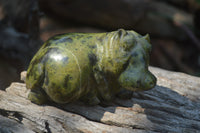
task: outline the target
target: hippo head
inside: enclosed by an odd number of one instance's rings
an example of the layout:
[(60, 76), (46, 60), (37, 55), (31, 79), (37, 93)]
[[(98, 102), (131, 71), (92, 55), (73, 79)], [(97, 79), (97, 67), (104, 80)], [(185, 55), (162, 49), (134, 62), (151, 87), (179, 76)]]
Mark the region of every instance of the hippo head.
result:
[(124, 34), (123, 37), (122, 41), (124, 46), (128, 47), (129, 48), (124, 50), (129, 53), (129, 58), (125, 64), (124, 63), (124, 68), (122, 73), (120, 74), (118, 79), (120, 86), (128, 90), (135, 91), (141, 91), (148, 90), (152, 88), (156, 85), (156, 77), (148, 70), (149, 62), (149, 55), (151, 50), (151, 46), (150, 42), (149, 35), (143, 36), (133, 31), (128, 31), (122, 30), (123, 34)]

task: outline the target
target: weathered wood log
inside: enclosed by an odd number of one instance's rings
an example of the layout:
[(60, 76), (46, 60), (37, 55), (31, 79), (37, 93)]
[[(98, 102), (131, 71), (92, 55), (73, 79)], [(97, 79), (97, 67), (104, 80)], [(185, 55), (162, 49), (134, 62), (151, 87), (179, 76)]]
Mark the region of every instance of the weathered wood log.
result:
[[(132, 98), (128, 100), (115, 99), (111, 105), (106, 107), (101, 105), (93, 106), (87, 106), (80, 102), (78, 102), (62, 105), (53, 104), (40, 106), (32, 103), (26, 99), (28, 92), (24, 83), (12, 83), (11, 86), (4, 91), (0, 91), (0, 114), (0, 118), (8, 119), (8, 121), (15, 121), (15, 125), (11, 126), (0, 121), (0, 132), (8, 132), (18, 128), (19, 129), (25, 128), (27, 132), (46, 132), (50, 133), (63, 132), (88, 132), (86, 133), (95, 132), (137, 132), (141, 133), (146, 132), (200, 132), (200, 101), (199, 103), (200, 95), (200, 78), (181, 73), (173, 72), (151, 67), (150, 70), (155, 74), (158, 79), (158, 82), (156, 87), (149, 91), (134, 93)], [(25, 79), (25, 71), (21, 76), (24, 81)], [(15, 132), (21, 132), (21, 130), (15, 130)]]

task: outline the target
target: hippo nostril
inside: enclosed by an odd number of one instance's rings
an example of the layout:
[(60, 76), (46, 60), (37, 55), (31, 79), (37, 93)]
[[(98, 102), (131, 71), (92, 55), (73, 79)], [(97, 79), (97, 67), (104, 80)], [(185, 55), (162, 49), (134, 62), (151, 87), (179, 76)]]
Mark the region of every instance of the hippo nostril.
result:
[(155, 85), (153, 81), (152, 80), (149, 84), (150, 88), (153, 88)]

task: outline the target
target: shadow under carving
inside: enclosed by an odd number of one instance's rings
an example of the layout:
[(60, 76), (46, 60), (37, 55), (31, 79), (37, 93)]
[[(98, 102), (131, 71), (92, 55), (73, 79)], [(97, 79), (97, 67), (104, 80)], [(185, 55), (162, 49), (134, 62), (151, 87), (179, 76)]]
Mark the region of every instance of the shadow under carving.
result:
[(161, 86), (157, 86), (153, 89), (148, 91), (140, 92), (134, 92), (132, 98), (125, 100), (117, 98), (111, 103), (107, 106), (103, 105), (90, 106), (79, 102), (61, 105), (53, 104), (52, 105), (67, 111), (81, 115), (90, 120), (111, 125), (115, 125), (123, 127), (129, 127), (135, 129), (139, 129), (158, 132), (171, 132), (196, 131), (200, 130), (200, 123), (199, 119), (200, 115), (199, 115), (198, 111), (200, 107), (200, 104), (196, 103), (172, 90), (168, 88)]

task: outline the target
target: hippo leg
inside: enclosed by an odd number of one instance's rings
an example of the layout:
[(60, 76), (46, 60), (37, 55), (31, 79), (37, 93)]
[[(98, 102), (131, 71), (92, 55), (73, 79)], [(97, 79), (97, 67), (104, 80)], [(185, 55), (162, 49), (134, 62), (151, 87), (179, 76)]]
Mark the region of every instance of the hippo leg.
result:
[(40, 105), (43, 104), (44, 104), (48, 101), (48, 97), (45, 92), (44, 92), (42, 88), (35, 88), (31, 89), (31, 90), (28, 95), (28, 99), (32, 102)]
[(130, 99), (132, 97), (133, 93), (134, 92), (129, 90), (123, 89), (121, 89), (120, 92), (118, 92), (116, 96), (119, 98), (124, 99)]
[(88, 94), (82, 98), (80, 100), (85, 103), (89, 105), (97, 105), (101, 102), (100, 101), (96, 96), (92, 96), (94, 95), (90, 93), (91, 94)]
[(28, 95), (28, 99), (32, 102), (38, 104), (44, 104), (46, 102), (48, 97), (44, 91), (40, 86), (43, 84), (44, 80), (43, 81), (44, 77), (44, 65), (42, 63), (38, 63), (38, 61), (36, 60), (32, 62), (32, 66), (28, 69), (27, 73), (26, 82), (26, 87), (31, 90), (30, 91)]
[(90, 90), (88, 93), (81, 98), (80, 97), (80, 101), (81, 101), (89, 105), (96, 105), (100, 103), (100, 101), (97, 96), (97, 91), (96, 90), (92, 88), (92, 90), (90, 87), (86, 89)]

